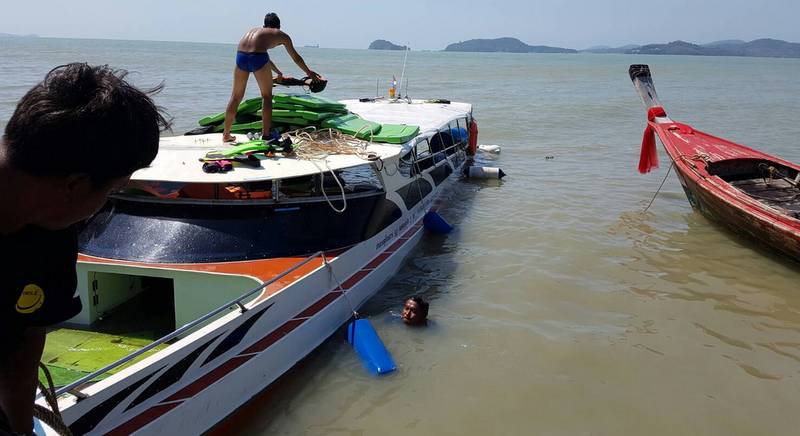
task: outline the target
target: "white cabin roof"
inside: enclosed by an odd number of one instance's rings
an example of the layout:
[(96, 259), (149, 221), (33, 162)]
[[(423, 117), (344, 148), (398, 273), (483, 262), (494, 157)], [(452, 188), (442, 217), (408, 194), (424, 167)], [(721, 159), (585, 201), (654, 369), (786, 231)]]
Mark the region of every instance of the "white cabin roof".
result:
[[(314, 174), (324, 171), (343, 169), (369, 163), (369, 161), (358, 156), (349, 154), (321, 156), (313, 161), (299, 159), (295, 157), (283, 157), (279, 154), (276, 158), (261, 159), (261, 168), (254, 168), (243, 165), (234, 164), (234, 170), (224, 173), (207, 174), (202, 169), (202, 163), (199, 159), (203, 157), (210, 151), (230, 148), (231, 144), (222, 144), (222, 133), (200, 135), (166, 137), (161, 138), (158, 155), (149, 167), (139, 170), (133, 174), (132, 179), (144, 181), (163, 181), (193, 183), (236, 183), (295, 177)], [(396, 145), (371, 143), (366, 150), (375, 153), (382, 159), (398, 154), (401, 149)]]
[(420, 126), (420, 131), (424, 132), (432, 130), (437, 130), (454, 119), (466, 116), (472, 112), (472, 105), (467, 103), (452, 102), (449, 104), (427, 103), (423, 100), (413, 100), (410, 104), (405, 100), (393, 100), (380, 99), (373, 102), (360, 102), (356, 100), (342, 100), (349, 110), (365, 119), (380, 123), (408, 124)]
[[(220, 133), (200, 135), (161, 137), (158, 155), (149, 167), (139, 170), (133, 174), (132, 179), (143, 181), (162, 181), (192, 183), (237, 183), (305, 176), (319, 173), (320, 171), (337, 170), (365, 164), (371, 162), (356, 155), (329, 155), (313, 161), (299, 159), (295, 157), (278, 157), (261, 160), (261, 168), (255, 168), (234, 164), (234, 170), (224, 173), (207, 174), (202, 169), (202, 163), (199, 159), (211, 151), (231, 148), (231, 144), (224, 144)], [(428, 131), (437, 129), (456, 118), (463, 117), (471, 112), (471, 105), (464, 103), (436, 104), (415, 100), (411, 104), (403, 100), (392, 102), (384, 100), (362, 103), (356, 100), (343, 100), (349, 110), (368, 120), (381, 123), (406, 124), (420, 125), (421, 135)], [(366, 150), (385, 160), (400, 153), (402, 149), (403, 144), (369, 143)], [(245, 135), (237, 135), (240, 140), (246, 140)]]

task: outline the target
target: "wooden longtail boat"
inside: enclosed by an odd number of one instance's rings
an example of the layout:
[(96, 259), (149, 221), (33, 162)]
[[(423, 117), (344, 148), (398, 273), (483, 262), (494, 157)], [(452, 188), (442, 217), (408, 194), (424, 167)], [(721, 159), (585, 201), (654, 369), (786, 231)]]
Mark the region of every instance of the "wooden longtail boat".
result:
[(736, 232), (747, 234), (759, 241), (800, 261), (800, 166), (779, 158), (694, 129), (688, 125), (671, 120), (659, 103), (648, 65), (630, 65), (629, 76), (648, 109), (648, 120), (643, 139), (639, 171), (645, 173), (658, 166), (655, 142), (655, 134), (659, 137), (674, 166), (680, 182), (692, 206), (711, 218), (724, 224)]

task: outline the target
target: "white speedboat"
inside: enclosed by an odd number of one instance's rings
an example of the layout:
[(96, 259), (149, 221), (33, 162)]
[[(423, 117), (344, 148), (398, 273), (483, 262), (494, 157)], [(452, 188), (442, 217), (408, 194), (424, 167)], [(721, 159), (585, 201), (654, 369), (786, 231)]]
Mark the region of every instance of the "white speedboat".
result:
[(259, 167), (237, 166), (232, 172), (205, 174), (197, 158), (220, 146), (220, 134), (162, 138), (159, 154), (151, 166), (135, 173), (128, 188), (112, 197), (106, 207), (89, 221), (81, 233), (77, 280), (84, 310), (66, 325), (49, 333), (45, 361), (63, 382), (57, 392), (63, 420), (74, 434), (196, 434), (206, 431), (259, 393), (338, 330), (400, 268), (402, 261), (423, 235), (423, 219), (446, 184), (460, 173), (476, 143), (471, 104), (412, 101), (342, 101), (351, 112), (378, 123), (412, 124), (421, 127), (417, 135), (400, 145), (348, 139), (340, 150), (303, 148), (304, 134), (294, 136), (298, 154), (262, 156)]

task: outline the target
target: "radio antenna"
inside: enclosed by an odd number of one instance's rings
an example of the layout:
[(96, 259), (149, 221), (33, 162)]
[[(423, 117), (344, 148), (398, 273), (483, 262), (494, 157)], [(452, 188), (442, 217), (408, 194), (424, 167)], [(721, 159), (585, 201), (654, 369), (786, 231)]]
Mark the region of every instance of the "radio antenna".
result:
[(404, 48), (404, 52), (405, 52), (400, 82), (401, 87), (402, 87), (405, 71), (408, 52), (409, 51), (408, 42)]

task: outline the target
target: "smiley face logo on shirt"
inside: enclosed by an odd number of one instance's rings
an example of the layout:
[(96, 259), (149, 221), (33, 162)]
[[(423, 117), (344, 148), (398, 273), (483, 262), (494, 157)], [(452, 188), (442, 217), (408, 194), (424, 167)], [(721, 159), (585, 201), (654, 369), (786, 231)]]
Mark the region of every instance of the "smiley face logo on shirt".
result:
[(35, 284), (29, 284), (24, 287), (15, 308), (18, 313), (25, 314), (29, 314), (34, 312), (42, 306), (45, 298), (44, 292), (40, 287)]

